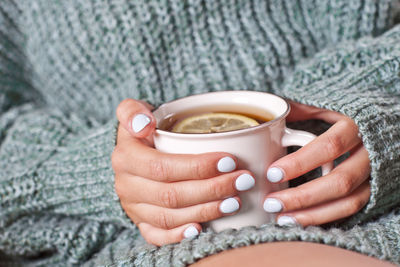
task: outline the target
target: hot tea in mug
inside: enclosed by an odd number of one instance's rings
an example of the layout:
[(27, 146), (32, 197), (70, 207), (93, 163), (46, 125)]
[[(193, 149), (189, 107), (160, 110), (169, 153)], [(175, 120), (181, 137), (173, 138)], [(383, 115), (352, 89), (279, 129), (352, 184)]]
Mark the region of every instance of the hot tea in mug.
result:
[[(156, 149), (166, 153), (187, 154), (196, 154), (210, 152), (226, 152), (238, 157), (238, 169), (246, 169), (252, 172), (256, 181), (252, 189), (238, 194), (241, 200), (241, 208), (237, 214), (220, 218), (207, 223), (214, 231), (220, 231), (229, 228), (239, 228), (252, 225), (258, 226), (275, 220), (275, 215), (264, 211), (263, 206), (264, 196), (273, 191), (281, 190), (287, 187), (287, 183), (273, 184), (266, 179), (267, 169), (273, 162), (287, 154), (286, 146), (304, 146), (317, 136), (307, 132), (287, 129), (285, 119), (291, 109), (289, 103), (281, 97), (268, 93), (249, 91), (222, 91), (190, 96), (173, 101), (162, 105), (153, 112), (157, 120), (157, 128), (154, 135), (154, 142)], [(322, 166), (323, 174), (329, 172), (333, 166), (332, 162)], [(232, 124), (237, 126), (237, 120), (244, 122), (243, 128), (236, 129), (232, 128)]]
[(168, 115), (159, 122), (158, 128), (162, 130), (180, 133), (216, 133), (243, 129), (255, 126), (273, 120), (274, 116), (269, 112), (265, 110), (250, 106), (242, 105), (220, 105), (218, 106), (206, 106), (198, 108), (189, 109), (178, 113)]

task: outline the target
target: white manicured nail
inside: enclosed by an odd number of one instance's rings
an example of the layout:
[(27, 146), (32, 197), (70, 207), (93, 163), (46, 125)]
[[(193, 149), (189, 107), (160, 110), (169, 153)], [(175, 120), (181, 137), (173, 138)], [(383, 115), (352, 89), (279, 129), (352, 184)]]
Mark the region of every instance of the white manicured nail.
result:
[(272, 168), (270, 168), (267, 172), (267, 179), (271, 182), (275, 183), (280, 181), (282, 180), (284, 175), (282, 170), (280, 168), (274, 167)]
[(277, 221), (278, 225), (281, 226), (291, 226), (298, 225), (298, 224), (294, 218), (290, 216), (287, 216), (283, 215), (285, 216), (280, 216)]
[(226, 214), (235, 212), (236, 211), (239, 209), (239, 202), (234, 198), (229, 198), (227, 199), (226, 199), (220, 204), (219, 208), (221, 212)]
[(246, 173), (244, 174), (243, 174), (238, 177), (237, 178), (235, 182), (235, 186), (238, 191), (243, 191), (248, 190), (254, 186), (255, 184), (255, 179), (250, 175)]
[(192, 226), (189, 226), (184, 232), (183, 234), (185, 238), (188, 238), (196, 236), (200, 233), (199, 232), (196, 227)]
[(236, 164), (234, 160), (230, 157), (224, 157), (219, 160), (217, 166), (218, 171), (223, 172), (230, 172), (236, 169)]
[(134, 132), (137, 133), (144, 129), (151, 121), (151, 120), (147, 115), (141, 114), (139, 114), (135, 116), (132, 121), (132, 127)]
[(272, 198), (267, 198), (264, 202), (263, 207), (266, 212), (274, 213), (279, 212), (281, 211), (283, 207), (281, 203), (278, 199)]

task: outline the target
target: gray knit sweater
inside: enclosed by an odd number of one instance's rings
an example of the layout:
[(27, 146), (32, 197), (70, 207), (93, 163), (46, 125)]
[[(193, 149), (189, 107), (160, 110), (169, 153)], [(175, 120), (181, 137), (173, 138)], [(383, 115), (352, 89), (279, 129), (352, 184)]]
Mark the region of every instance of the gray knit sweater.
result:
[[(400, 26), (395, 26), (397, 2), (386, 0), (288, 0), (284, 1), (250, 0), (153, 0), (0, 0), (0, 266), (69, 266), (73, 265), (100, 266), (183, 266), (224, 250), (258, 243), (288, 240), (316, 242), (345, 248), (400, 264)], [(271, 223), (258, 228), (250, 227), (238, 231), (230, 230), (217, 234), (207, 229), (196, 238), (158, 248), (145, 243), (138, 230), (125, 214), (114, 191), (110, 157), (115, 141), (115, 107), (125, 98), (141, 99), (157, 105), (176, 98), (198, 93), (220, 90), (248, 90), (267, 91), (304, 103), (341, 112), (354, 119), (359, 127), (372, 164), (371, 180), (372, 192), (369, 203), (362, 211), (338, 224), (322, 227), (282, 228)]]

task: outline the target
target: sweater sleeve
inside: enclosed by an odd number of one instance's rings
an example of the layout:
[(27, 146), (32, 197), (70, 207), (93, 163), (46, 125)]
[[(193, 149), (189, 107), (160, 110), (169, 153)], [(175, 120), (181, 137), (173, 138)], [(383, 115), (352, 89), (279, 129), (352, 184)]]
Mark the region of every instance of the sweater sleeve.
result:
[(369, 202), (363, 210), (348, 220), (347, 223), (353, 224), (385, 212), (394, 207), (398, 206), (400, 202), (400, 155), (399, 151), (400, 145), (400, 24), (378, 38), (366, 37), (356, 41), (347, 42), (330, 50), (322, 51), (307, 62), (303, 62), (294, 72), (281, 93), (286, 97), (295, 101), (340, 112), (352, 118), (356, 123), (362, 136), (363, 144), (368, 151), (372, 169), (371, 174), (371, 194)]
[(103, 123), (81, 119), (72, 113), (66, 114), (54, 107), (50, 108), (30, 82), (31, 69), (28, 61), (25, 57), (23, 48), (18, 45), (24, 43), (23, 35), (11, 17), (19, 12), (15, 6), (2, 1), (0, 5), (0, 140), (0, 231), (15, 219), (31, 214), (54, 214), (83, 217), (103, 222), (112, 222), (129, 227), (133, 225), (122, 210), (113, 186), (114, 180), (110, 160), (110, 156), (114, 148), (116, 124), (115, 120), (110, 118), (109, 122)]
[[(1, 197), (0, 210), (0, 225), (6, 225), (10, 222), (22, 216), (34, 213), (49, 213), (80, 217), (105, 222), (112, 222), (128, 226), (132, 225), (120, 206), (119, 200), (113, 188), (114, 180), (110, 160), (110, 156), (114, 148), (116, 124), (113, 120), (106, 124), (90, 127), (72, 115), (67, 116), (53, 109), (40, 108), (36, 109), (28, 104), (23, 106), (11, 109), (0, 117), (0, 123), (8, 125), (7, 129), (1, 130), (7, 133), (1, 144), (0, 153), (0, 193)], [(8, 124), (5, 120), (11, 120)]]

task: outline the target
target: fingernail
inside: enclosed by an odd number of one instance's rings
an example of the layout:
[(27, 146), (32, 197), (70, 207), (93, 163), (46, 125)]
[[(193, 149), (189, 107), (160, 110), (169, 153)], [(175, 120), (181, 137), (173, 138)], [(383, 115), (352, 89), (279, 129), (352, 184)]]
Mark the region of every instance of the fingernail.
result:
[(189, 226), (184, 232), (183, 234), (185, 238), (188, 238), (196, 236), (200, 233), (199, 232), (196, 227), (192, 226)]
[(284, 175), (282, 170), (281, 169), (276, 167), (271, 167), (267, 172), (267, 179), (271, 182), (275, 183), (280, 181), (282, 180)]
[(263, 207), (266, 212), (274, 213), (279, 212), (281, 211), (283, 207), (281, 203), (278, 199), (272, 198), (267, 198), (264, 202)]
[(238, 191), (243, 191), (248, 190), (254, 186), (255, 184), (255, 179), (250, 175), (246, 173), (237, 177), (236, 181), (235, 182), (235, 186)]
[(279, 226), (291, 226), (298, 225), (298, 224), (294, 218), (293, 217), (284, 215), (285, 216), (280, 216), (277, 221), (277, 222)]
[(141, 114), (139, 114), (135, 116), (132, 121), (132, 127), (134, 132), (137, 133), (144, 129), (151, 121), (151, 120), (147, 115)]
[(219, 160), (217, 166), (218, 171), (223, 172), (230, 172), (236, 169), (236, 164), (234, 160), (230, 157), (224, 157)]
[(232, 213), (238, 210), (239, 208), (239, 202), (234, 198), (229, 198), (227, 199), (226, 199), (221, 203), (219, 208), (221, 212), (227, 214)]

